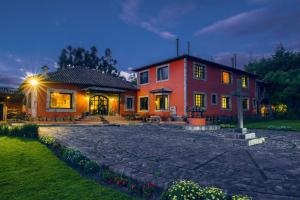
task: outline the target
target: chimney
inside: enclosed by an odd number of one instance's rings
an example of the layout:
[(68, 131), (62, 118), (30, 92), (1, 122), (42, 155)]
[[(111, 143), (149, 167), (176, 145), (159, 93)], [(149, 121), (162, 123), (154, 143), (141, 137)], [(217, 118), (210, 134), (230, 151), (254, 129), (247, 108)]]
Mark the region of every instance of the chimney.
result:
[(41, 66), (42, 72), (43, 76), (44, 75), (48, 73), (49, 69), (49, 67), (45, 65), (42, 67)]
[(176, 51), (178, 57), (179, 55), (179, 38), (176, 38)]
[(190, 42), (188, 40), (187, 45), (187, 54), (190, 55)]

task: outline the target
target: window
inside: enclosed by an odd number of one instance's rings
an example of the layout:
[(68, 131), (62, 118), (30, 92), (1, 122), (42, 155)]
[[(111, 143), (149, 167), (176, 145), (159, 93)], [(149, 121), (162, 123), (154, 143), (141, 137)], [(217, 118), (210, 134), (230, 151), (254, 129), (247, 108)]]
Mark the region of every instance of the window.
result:
[(199, 94), (194, 94), (194, 106), (196, 107), (200, 107), (205, 108), (206, 106), (206, 98), (205, 94), (203, 94), (197, 93)]
[(130, 111), (130, 110), (134, 110), (134, 97), (126, 97), (125, 100), (126, 107), (125, 110)]
[(242, 88), (248, 88), (249, 84), (249, 78), (250, 77), (246, 76), (243, 75), (241, 79), (242, 79)]
[(50, 108), (57, 109), (72, 109), (72, 94), (70, 93), (63, 93), (51, 92), (50, 95)]
[(193, 67), (194, 71), (193, 69), (194, 77), (196, 79), (205, 80), (206, 78), (206, 66), (204, 65), (198, 64), (194, 64), (194, 69)]
[(247, 98), (243, 98), (242, 100), (242, 104), (243, 110), (249, 110), (249, 99)]
[(161, 67), (158, 67), (157, 70), (157, 81), (159, 81), (168, 80), (169, 78), (169, 66), (165, 66)]
[(230, 72), (222, 71), (222, 83), (227, 85), (232, 83), (232, 74)]
[(211, 104), (213, 105), (217, 105), (218, 104), (217, 99), (217, 94), (212, 94), (211, 97)]
[(168, 110), (169, 103), (168, 100), (168, 95), (156, 95), (155, 106), (156, 110)]
[(140, 84), (147, 84), (149, 81), (149, 71), (143, 71), (145, 72), (140, 72)]
[(255, 108), (257, 107), (256, 103), (256, 99), (253, 99), (253, 103), (252, 101), (253, 105), (252, 103), (254, 109)]
[(222, 104), (221, 105), (222, 109), (225, 109), (230, 110), (231, 108), (231, 97), (227, 96), (222, 96)]
[(140, 111), (148, 111), (148, 97), (140, 97), (139, 101), (141, 101), (139, 103), (141, 104), (139, 105), (140, 107)]

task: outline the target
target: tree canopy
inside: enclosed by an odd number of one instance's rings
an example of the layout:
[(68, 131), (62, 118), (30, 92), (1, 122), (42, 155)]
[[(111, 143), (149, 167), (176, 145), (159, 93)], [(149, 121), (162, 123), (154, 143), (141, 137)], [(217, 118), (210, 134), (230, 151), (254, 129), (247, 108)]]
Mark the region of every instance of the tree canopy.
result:
[(276, 49), (274, 54), (270, 57), (252, 61), (244, 67), (246, 71), (254, 73), (258, 75), (260, 79), (270, 84), (269, 92), (270, 98), (271, 103), (275, 105), (283, 104), (287, 105), (287, 109), (290, 116), (300, 118), (300, 53), (298, 52), (286, 50), (281, 44)]
[(68, 46), (67, 48), (63, 48), (59, 57), (58, 63), (59, 67), (58, 69), (61, 70), (72, 68), (78, 68), (95, 69), (101, 71), (106, 74), (108, 74), (119, 77), (120, 75), (119, 71), (116, 68), (117, 60), (112, 57), (112, 52), (108, 47), (105, 51), (103, 56), (99, 57), (97, 48), (94, 46), (91, 47), (89, 51), (81, 47), (76, 47)]

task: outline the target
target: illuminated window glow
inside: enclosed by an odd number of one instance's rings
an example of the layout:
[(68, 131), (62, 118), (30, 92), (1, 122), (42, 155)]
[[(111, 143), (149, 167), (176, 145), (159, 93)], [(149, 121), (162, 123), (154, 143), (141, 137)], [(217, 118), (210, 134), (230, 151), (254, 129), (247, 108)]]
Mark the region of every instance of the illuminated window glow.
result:
[(242, 78), (242, 88), (248, 88), (249, 84), (249, 77), (247, 76), (242, 76), (241, 80)]
[(168, 99), (168, 95), (156, 95), (155, 106), (157, 111), (158, 110), (168, 110), (168, 103), (169, 105)]
[(231, 109), (231, 97), (226, 96), (222, 96), (222, 104), (221, 105), (222, 109)]
[(205, 94), (194, 94), (194, 106), (196, 107), (200, 107), (204, 108), (206, 104), (205, 99)]
[(70, 93), (60, 93), (52, 92), (50, 95), (50, 108), (57, 109), (72, 109), (72, 94)]
[(222, 71), (222, 83), (228, 85), (226, 84), (231, 84), (232, 82), (232, 74), (230, 72)]
[(205, 65), (195, 64), (194, 65), (194, 78), (197, 79), (204, 80), (206, 78), (206, 74)]

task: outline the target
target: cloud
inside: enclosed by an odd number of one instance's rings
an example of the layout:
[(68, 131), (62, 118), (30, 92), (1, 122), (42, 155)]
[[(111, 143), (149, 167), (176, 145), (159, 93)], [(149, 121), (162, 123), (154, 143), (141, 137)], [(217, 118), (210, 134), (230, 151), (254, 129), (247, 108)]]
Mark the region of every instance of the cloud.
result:
[(214, 34), (226, 34), (235, 36), (239, 36), (256, 35), (263, 34), (279, 36), (294, 35), (300, 34), (300, 21), (298, 20), (300, 16), (299, 10), (300, 6), (299, 4), (292, 3), (288, 5), (276, 4), (271, 6), (240, 13), (230, 17), (215, 22), (207, 26), (202, 28), (194, 33), (195, 36), (200, 36)]
[(17, 58), (14, 60), (18, 63), (22, 63), (22, 59), (18, 58)]
[(162, 20), (165, 18), (169, 18), (167, 17), (173, 14), (170, 13), (166, 14), (166, 11), (162, 12), (162, 14), (157, 17), (153, 17), (150, 19), (142, 19), (139, 14), (139, 10), (141, 2), (141, 0), (125, 0), (123, 3), (122, 7), (122, 11), (120, 15), (120, 19), (128, 23), (133, 24), (148, 31), (156, 34), (165, 39), (175, 39), (176, 35), (173, 33), (162, 28), (162, 24), (167, 21)]
[(0, 74), (0, 84), (3, 85), (8, 85), (17, 87), (21, 82), (22, 80), (20, 77), (14, 76), (7, 74)]

